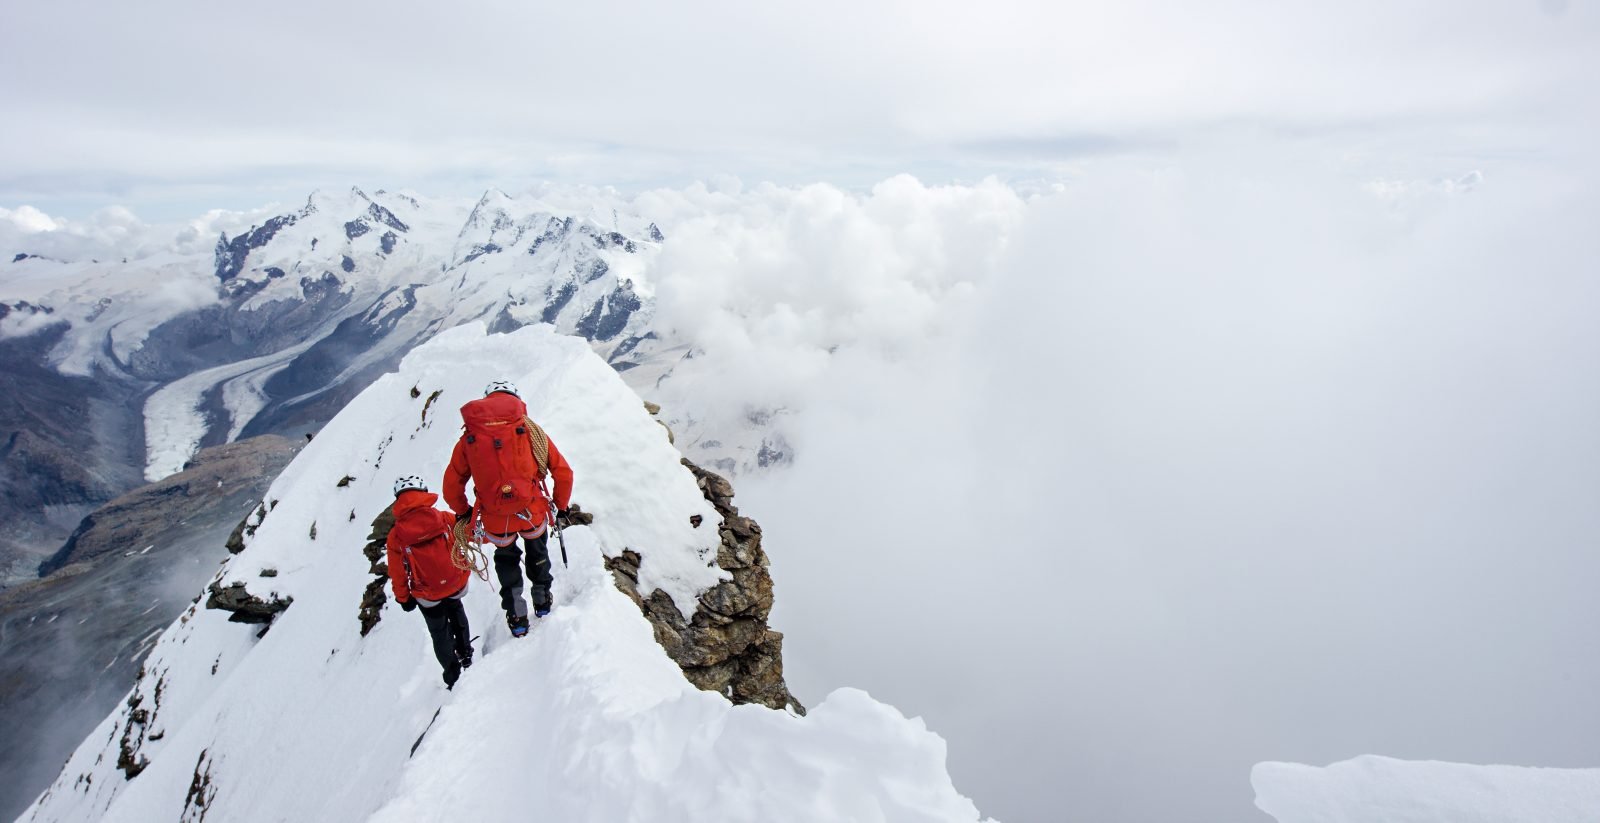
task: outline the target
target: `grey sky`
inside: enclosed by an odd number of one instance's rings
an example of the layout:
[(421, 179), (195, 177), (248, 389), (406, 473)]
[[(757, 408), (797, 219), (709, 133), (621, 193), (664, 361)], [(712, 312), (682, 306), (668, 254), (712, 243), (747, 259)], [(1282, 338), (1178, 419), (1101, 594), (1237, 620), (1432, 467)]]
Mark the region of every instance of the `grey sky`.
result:
[(76, 219), (99, 205), (126, 204), (147, 219), (167, 219), (214, 207), (245, 208), (349, 183), (452, 194), (543, 179), (632, 187), (678, 184), (720, 173), (790, 183), (824, 180), (854, 187), (905, 171), (935, 182), (954, 178), (1055, 176), (1072, 172), (1077, 161), (1120, 151), (1147, 152), (1243, 127), (1309, 139), (1339, 136), (1345, 147), (1377, 165), (1429, 166), (1447, 155), (1541, 150), (1553, 130), (1594, 114), (1587, 82), (1598, 19), (1593, 5), (1525, 2), (1464, 3), (1208, 4), (903, 3), (633, 4), (286, 2), (263, 7), (160, 1), (135, 5), (69, 2), (7, 5), (0, 33), (8, 128), (0, 136), (0, 205), (29, 204)]

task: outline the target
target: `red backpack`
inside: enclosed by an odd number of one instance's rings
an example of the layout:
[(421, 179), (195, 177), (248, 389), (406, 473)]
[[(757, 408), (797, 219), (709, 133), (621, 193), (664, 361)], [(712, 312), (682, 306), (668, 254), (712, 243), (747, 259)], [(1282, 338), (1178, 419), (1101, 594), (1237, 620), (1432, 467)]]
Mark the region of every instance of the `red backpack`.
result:
[(543, 498), (538, 486), (544, 471), (535, 449), (541, 445), (548, 455), (548, 440), (543, 431), (528, 418), (525, 404), (519, 397), (503, 392), (498, 392), (460, 407), (465, 429), (463, 436), (466, 457), (472, 474), (477, 504), (481, 512), (494, 515), (510, 515), (532, 507), (535, 500)]

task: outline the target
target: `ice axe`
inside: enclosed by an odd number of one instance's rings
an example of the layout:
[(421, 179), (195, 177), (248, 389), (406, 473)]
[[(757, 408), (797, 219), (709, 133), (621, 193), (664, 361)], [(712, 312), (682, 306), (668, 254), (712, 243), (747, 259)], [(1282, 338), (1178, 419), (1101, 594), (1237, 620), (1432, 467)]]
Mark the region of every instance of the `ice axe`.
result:
[(540, 476), (539, 481), (540, 490), (544, 493), (549, 509), (550, 522), (555, 531), (560, 549), (564, 568), (568, 567), (568, 561), (563, 532), (560, 522), (559, 513), (546, 482), (545, 476)]
[(553, 502), (550, 503), (551, 515), (551, 521), (555, 530), (560, 550), (564, 569), (568, 566), (567, 552), (564, 540), (564, 536), (562, 527), (560, 523), (559, 513)]

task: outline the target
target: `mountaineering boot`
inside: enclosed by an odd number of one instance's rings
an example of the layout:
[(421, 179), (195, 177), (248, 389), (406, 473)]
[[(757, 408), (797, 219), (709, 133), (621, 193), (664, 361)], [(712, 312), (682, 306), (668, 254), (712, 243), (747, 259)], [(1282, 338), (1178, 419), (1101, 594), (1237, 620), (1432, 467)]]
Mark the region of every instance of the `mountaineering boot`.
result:
[(519, 638), (525, 636), (529, 631), (530, 624), (527, 616), (517, 616), (509, 619), (508, 624), (510, 628), (512, 636)]
[(443, 674), (443, 679), (446, 685), (447, 690), (453, 690), (453, 687), (458, 680), (462, 671), (462, 667), (459, 663), (455, 663), (444, 669)]
[(471, 667), (473, 663), (473, 654), (471, 650), (470, 650), (459, 656), (458, 661), (460, 666), (463, 670)]
[(535, 607), (534, 612), (535, 617), (540, 618), (547, 616), (551, 610), (551, 604), (547, 603)]

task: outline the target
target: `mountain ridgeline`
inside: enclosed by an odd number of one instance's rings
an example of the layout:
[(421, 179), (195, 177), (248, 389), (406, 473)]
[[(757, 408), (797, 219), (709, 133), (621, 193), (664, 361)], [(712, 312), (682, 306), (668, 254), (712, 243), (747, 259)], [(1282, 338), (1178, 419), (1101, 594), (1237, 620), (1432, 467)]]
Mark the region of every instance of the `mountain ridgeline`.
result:
[[(161, 251), (120, 259), (17, 253), (0, 267), (0, 520), (0, 611), (7, 649), (56, 647), (47, 690), (32, 686), (40, 661), (14, 656), (0, 663), (8, 710), (28, 707), (7, 737), (48, 762), (57, 759), (117, 697), (100, 680), (127, 678), (150, 648), (152, 630), (175, 619), (210, 565), (225, 557), (220, 537), (240, 515), (232, 492), (272, 476), (228, 478), (210, 493), (196, 485), (195, 462), (215, 470), (219, 446), (250, 443), (244, 454), (272, 454), (277, 466), (374, 380), (394, 369), (407, 351), (461, 324), (477, 323), (499, 334), (542, 323), (579, 338), (637, 391), (671, 398), (679, 449), (707, 470), (728, 473), (785, 462), (789, 452), (766, 410), (749, 409), (711, 427), (690, 380), (675, 381), (675, 368), (695, 353), (655, 329), (650, 266), (668, 238), (654, 223), (600, 201), (575, 209), (490, 191), (474, 204), (354, 189), (337, 194), (314, 193), (302, 206), (220, 235), (205, 252)], [(759, 703), (788, 702), (768, 681), (776, 646), (765, 633), (764, 554), (742, 533), (733, 577), (748, 595), (722, 599), (721, 609), (677, 625), (641, 597), (640, 604), (686, 650), (720, 635), (726, 649), (682, 658), (699, 683), (752, 683), (734, 690)], [(95, 580), (118, 579), (117, 597), (134, 609), (124, 618), (58, 644), (67, 627), (93, 618)], [(28, 780), (0, 791), (0, 812), (19, 809), (41, 786), (46, 772), (32, 768)], [(206, 596), (221, 604), (250, 602), (229, 588)], [(637, 582), (640, 572), (619, 557), (615, 574)], [(478, 377), (487, 380), (526, 364), (499, 364)]]
[(296, 437), (313, 432), (375, 377), (393, 368), (404, 351), (446, 328), (477, 320), (500, 332), (539, 322), (586, 338), (618, 369), (630, 368), (655, 352), (651, 304), (629, 276), (665, 238), (653, 224), (597, 208), (584, 216), (490, 191), (463, 215), (459, 207), (400, 194), (351, 190), (341, 195), (313, 194), (303, 206), (218, 240), (212, 255), (164, 253), (130, 261), (66, 260), (19, 254), (0, 283), (0, 317), (19, 328), (0, 337), (0, 447), (6, 455), (0, 516), (17, 526), (0, 549), (0, 563), (15, 577), (56, 549), (91, 509), (139, 484), (179, 471), (196, 449), (269, 432)]
[[(858, 690), (838, 690), (805, 713), (783, 682), (782, 636), (766, 625), (774, 594), (759, 526), (734, 509), (730, 482), (685, 460), (643, 402), (584, 341), (540, 327), (499, 335), (474, 322), (435, 336), (353, 399), (274, 481), (229, 547), (235, 550), (201, 595), (160, 635), (126, 698), (81, 744), (55, 782), (20, 819), (31, 821), (119, 819), (517, 819), (535, 797), (541, 814), (555, 819), (772, 820), (857, 819), (978, 820), (976, 809), (949, 784), (942, 740)], [(507, 376), (543, 402), (540, 421), (574, 468), (576, 502), (592, 519), (563, 533), (569, 560), (556, 570), (555, 610), (522, 639), (508, 633), (491, 577), (471, 580), (465, 599), (480, 657), (451, 692), (443, 689), (421, 620), (386, 601), (370, 546), (369, 521), (392, 502), (391, 479), (401, 472), (439, 478), (459, 432), (453, 408), (479, 394), (478, 374), (519, 363)]]

